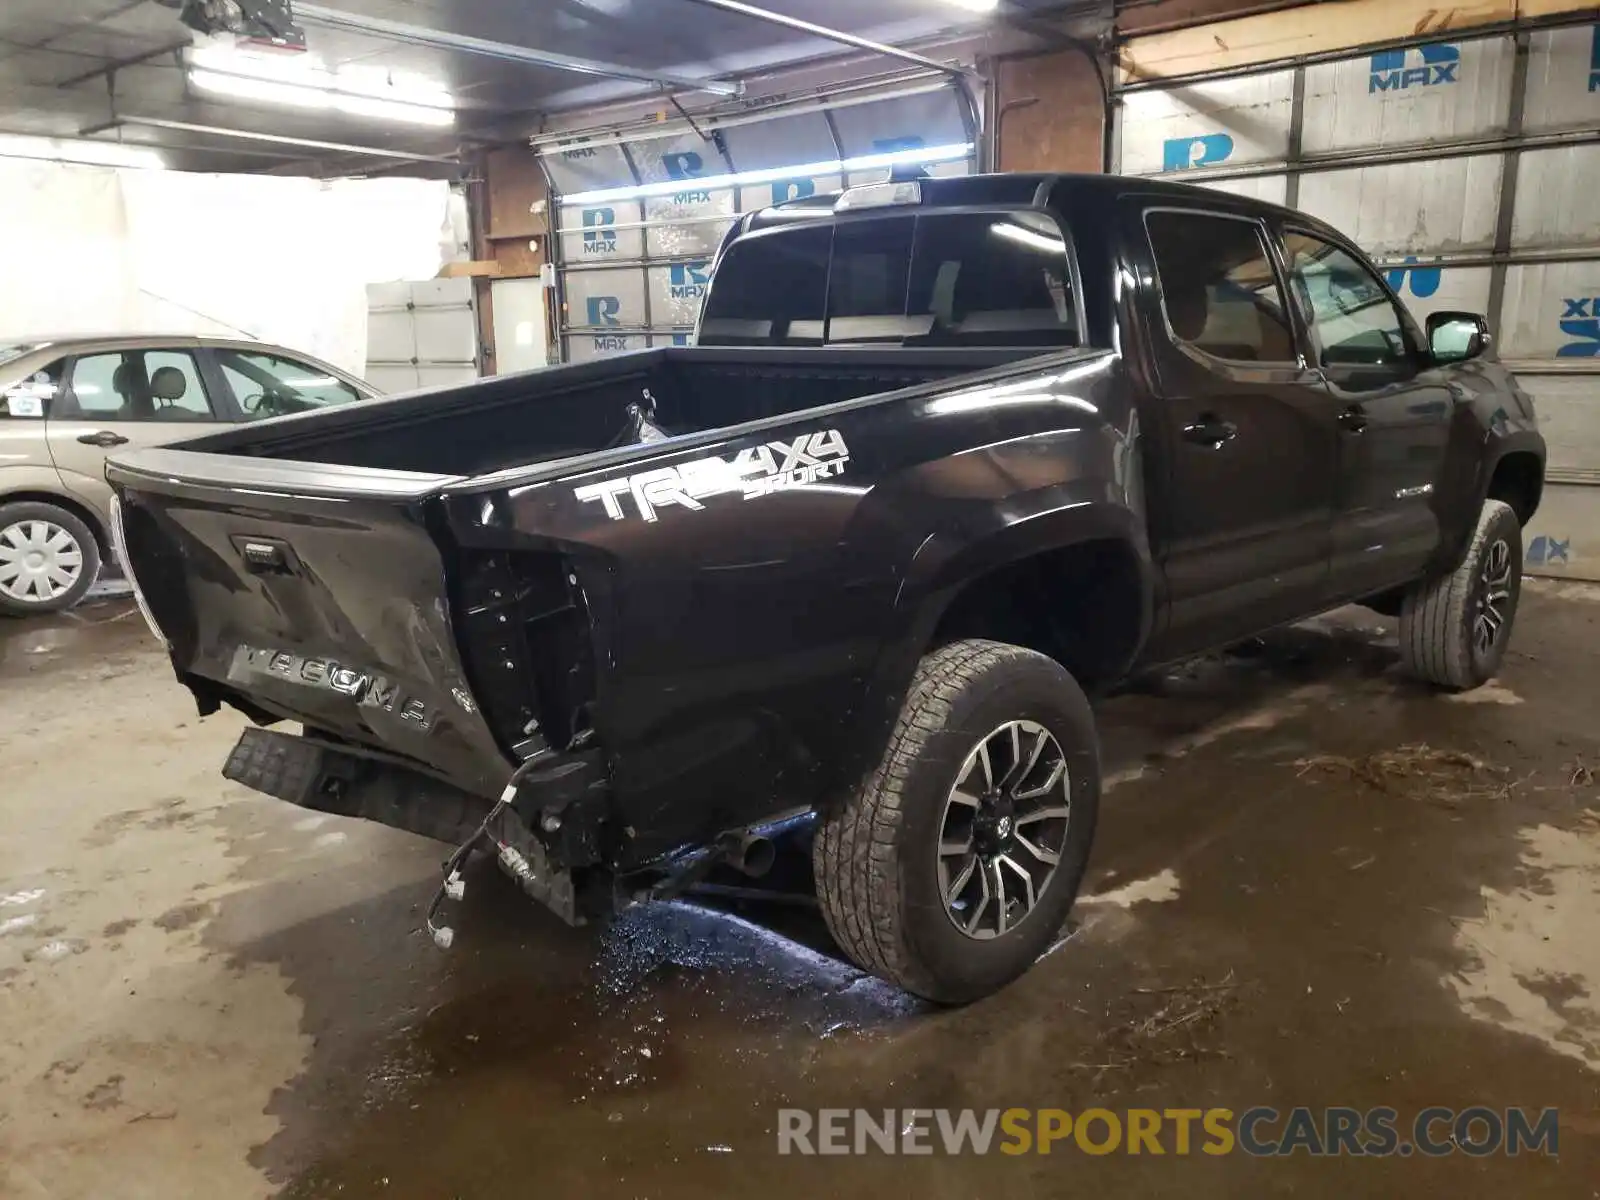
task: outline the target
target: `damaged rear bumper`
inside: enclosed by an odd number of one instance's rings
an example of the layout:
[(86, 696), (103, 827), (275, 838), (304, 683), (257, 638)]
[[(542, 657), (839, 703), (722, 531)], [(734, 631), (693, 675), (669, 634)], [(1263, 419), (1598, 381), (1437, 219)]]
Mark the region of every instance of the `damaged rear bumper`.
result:
[(610, 887), (582, 887), (584, 875), (604, 866), (608, 788), (603, 759), (598, 750), (551, 754), (523, 771), (514, 800), (494, 812), (494, 803), (387, 759), (319, 739), (254, 728), (244, 731), (224, 766), (223, 775), (251, 789), (312, 811), (369, 820), (457, 846), (478, 835), (493, 812), (489, 833), (501, 866), (528, 893), (573, 926), (610, 913)]

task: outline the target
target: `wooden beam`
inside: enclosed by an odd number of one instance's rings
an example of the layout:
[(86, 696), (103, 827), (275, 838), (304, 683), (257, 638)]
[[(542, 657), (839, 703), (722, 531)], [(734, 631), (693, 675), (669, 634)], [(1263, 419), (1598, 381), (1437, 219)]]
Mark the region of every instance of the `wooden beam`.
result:
[(1118, 80), (1127, 84), (1231, 70), (1415, 38), (1461, 32), (1538, 17), (1592, 13), (1595, 5), (1566, 0), (1468, 0), (1452, 7), (1440, 7), (1435, 0), (1342, 0), (1336, 3), (1318, 3), (1130, 39), (1118, 53)]

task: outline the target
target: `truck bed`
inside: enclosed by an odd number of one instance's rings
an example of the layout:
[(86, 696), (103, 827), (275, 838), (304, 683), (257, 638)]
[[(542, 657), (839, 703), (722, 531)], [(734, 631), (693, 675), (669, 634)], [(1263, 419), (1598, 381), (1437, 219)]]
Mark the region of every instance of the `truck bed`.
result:
[(639, 443), (627, 409), (642, 402), (653, 409), (652, 425), (669, 437), (702, 433), (931, 382), (1028, 357), (1027, 350), (787, 349), (670, 348), (498, 378), (246, 426), (182, 443), (182, 450), (451, 477), (475, 476), (570, 459)]
[[(345, 744), (400, 758), (480, 796), (495, 795), (517, 761), (573, 740), (594, 696), (594, 676), (624, 658), (640, 667), (671, 644), (671, 608), (656, 560), (680, 545), (681, 534), (640, 538), (657, 514), (626, 522), (621, 505), (650, 505), (652, 480), (678, 477), (672, 463), (704, 460), (738, 444), (767, 455), (771, 471), (843, 468), (844, 445), (822, 432), (885, 392), (906, 403), (947, 376), (982, 382), (985, 368), (1032, 357), (1027, 351), (673, 349), (513, 376), (246, 426), (172, 446), (113, 455), (107, 473), (121, 501), (121, 548), (178, 670), (205, 710), (232, 703), (261, 721), (288, 719)], [(762, 563), (769, 540), (786, 544), (787, 563), (761, 571), (799, 572), (834, 545), (855, 502), (844, 488), (800, 490), (752, 524), (737, 505), (695, 525), (736, 561)], [(608, 646), (605, 628), (619, 608), (642, 607), (651, 637)], [(754, 580), (748, 569), (694, 577), (703, 604), (712, 583)], [(653, 403), (657, 429), (642, 441), (628, 408)], [(657, 771), (639, 758), (641, 781)], [(677, 493), (662, 504), (698, 502)]]

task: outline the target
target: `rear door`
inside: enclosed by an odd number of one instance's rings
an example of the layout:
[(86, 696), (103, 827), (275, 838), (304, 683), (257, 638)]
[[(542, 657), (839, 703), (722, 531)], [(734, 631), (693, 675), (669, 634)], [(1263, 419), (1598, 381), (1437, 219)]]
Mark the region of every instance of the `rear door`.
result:
[(1291, 227), (1284, 229), (1284, 246), (1293, 292), (1310, 328), (1316, 355), (1335, 405), (1339, 427), (1339, 483), (1332, 543), (1331, 581), (1340, 598), (1355, 598), (1415, 578), (1439, 544), (1441, 532), (1435, 509), (1456, 400), (1449, 387), (1449, 368), (1434, 365), (1415, 327), (1374, 270), (1353, 250), (1322, 235)]
[(103, 477), (106, 453), (114, 448), (157, 446), (210, 432), (231, 415), (225, 401), (207, 387), (195, 343), (176, 343), (169, 347), (100, 351), (76, 356), (68, 362), (63, 386), (50, 405), (47, 428), (51, 454), (64, 486), (99, 513), (106, 513), (111, 492)]
[(1316, 609), (1326, 592), (1338, 449), (1336, 410), (1320, 377), (1303, 358), (1268, 230), (1261, 220), (1244, 213), (1143, 203), (1128, 209), (1130, 241), (1145, 281), (1147, 331), (1159, 394), (1151, 438), (1157, 449), (1152, 487), (1152, 541), (1164, 567), (1170, 618), (1151, 646), (1153, 656), (1170, 657), (1217, 645)]

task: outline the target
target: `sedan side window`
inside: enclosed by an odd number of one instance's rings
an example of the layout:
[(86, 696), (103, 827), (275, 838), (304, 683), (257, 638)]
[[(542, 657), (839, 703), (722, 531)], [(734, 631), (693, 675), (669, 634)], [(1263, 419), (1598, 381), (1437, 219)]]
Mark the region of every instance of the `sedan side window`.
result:
[(68, 418), (105, 421), (208, 421), (216, 418), (193, 354), (186, 351), (152, 351), (130, 350), (81, 356), (74, 363), (67, 393), (57, 415)]
[(217, 361), (246, 419), (250, 420), (316, 410), (357, 401), (363, 398), (357, 390), (323, 369), (277, 355), (218, 348)]
[(1214, 358), (1242, 363), (1285, 364), (1299, 361), (1283, 295), (1258, 222), (1196, 212), (1156, 210), (1145, 213), (1145, 220), (1154, 256), (1166, 322), (1174, 341)]
[(1296, 299), (1320, 343), (1322, 366), (1413, 367), (1414, 357), (1399, 309), (1375, 273), (1348, 252), (1331, 243), (1304, 233), (1288, 230), (1284, 239)]
[(59, 390), (66, 362), (62, 358), (16, 382), (0, 393), (0, 417), (9, 417), (41, 419), (50, 413), (52, 404)]

